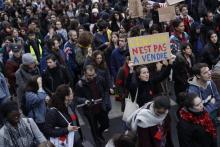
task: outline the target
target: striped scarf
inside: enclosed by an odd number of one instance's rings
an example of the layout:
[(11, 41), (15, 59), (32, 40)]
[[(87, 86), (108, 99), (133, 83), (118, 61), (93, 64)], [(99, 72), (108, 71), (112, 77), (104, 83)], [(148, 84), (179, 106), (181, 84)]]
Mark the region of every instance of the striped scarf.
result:
[(30, 130), (29, 129), (27, 125), (24, 121), (25, 120), (20, 119), (20, 123), (19, 121), (17, 128), (14, 127), (8, 122), (5, 123), (5, 135), (7, 135), (8, 140), (10, 140), (9, 144), (15, 147), (32, 147), (34, 143), (34, 137)]

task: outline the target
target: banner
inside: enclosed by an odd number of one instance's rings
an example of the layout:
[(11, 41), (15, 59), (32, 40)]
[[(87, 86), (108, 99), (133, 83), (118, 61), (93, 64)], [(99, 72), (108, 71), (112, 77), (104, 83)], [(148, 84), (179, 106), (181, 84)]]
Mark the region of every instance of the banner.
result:
[(143, 9), (142, 5), (141, 0), (128, 0), (129, 12), (131, 16), (131, 18), (142, 17), (143, 17)]
[(159, 22), (168, 22), (172, 20), (176, 19), (176, 15), (175, 8), (174, 6), (169, 6), (164, 8), (160, 8), (158, 9), (159, 17)]
[(169, 5), (173, 5), (183, 1), (185, 0), (167, 0), (167, 2)]
[(169, 37), (169, 33), (162, 33), (158, 34), (143, 36), (128, 38), (128, 43), (131, 60), (132, 61), (134, 62), (134, 65), (139, 65), (152, 63), (168, 59), (171, 57), (170, 41)]

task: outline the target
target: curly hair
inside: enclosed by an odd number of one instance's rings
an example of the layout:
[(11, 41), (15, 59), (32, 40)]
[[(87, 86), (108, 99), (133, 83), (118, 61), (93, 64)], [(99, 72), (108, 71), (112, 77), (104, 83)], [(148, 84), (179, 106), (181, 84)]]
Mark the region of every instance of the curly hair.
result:
[(67, 85), (63, 84), (59, 86), (58, 86), (55, 92), (52, 97), (50, 104), (50, 107), (54, 107), (58, 109), (59, 111), (63, 112), (67, 112), (67, 107), (65, 105), (65, 97), (69, 95), (70, 95), (70, 87)]
[(86, 48), (90, 46), (91, 46), (93, 38), (93, 36), (90, 32), (86, 31), (83, 31), (85, 32), (81, 32), (83, 33), (79, 35), (78, 42), (79, 45)]

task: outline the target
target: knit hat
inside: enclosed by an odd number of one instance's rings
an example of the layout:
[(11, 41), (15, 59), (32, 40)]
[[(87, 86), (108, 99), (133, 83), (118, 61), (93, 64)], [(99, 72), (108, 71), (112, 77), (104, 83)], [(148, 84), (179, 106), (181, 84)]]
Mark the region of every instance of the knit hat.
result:
[(92, 0), (92, 3), (99, 3), (99, 0)]
[(35, 63), (35, 59), (33, 57), (30, 53), (26, 53), (24, 54), (23, 54), (22, 58), (22, 62), (24, 65), (28, 65), (33, 64)]
[(93, 8), (92, 11), (92, 13), (99, 13), (99, 10), (97, 8)]

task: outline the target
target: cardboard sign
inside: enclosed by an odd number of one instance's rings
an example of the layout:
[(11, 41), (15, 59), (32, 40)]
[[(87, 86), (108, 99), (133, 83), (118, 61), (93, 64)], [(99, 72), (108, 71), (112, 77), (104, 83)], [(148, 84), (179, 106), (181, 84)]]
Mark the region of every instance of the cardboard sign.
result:
[(131, 18), (142, 17), (143, 17), (143, 9), (142, 5), (141, 0), (128, 0), (129, 12), (131, 16)]
[(134, 62), (134, 65), (138, 65), (147, 64), (164, 60), (169, 59), (171, 56), (170, 41), (169, 37), (169, 33), (161, 33), (159, 34), (158, 34), (143, 36), (128, 38), (128, 43), (131, 60), (132, 61)]
[(160, 8), (158, 9), (159, 17), (159, 21), (162, 22), (166, 22), (176, 19), (175, 7), (173, 6), (169, 6), (164, 8)]
[(173, 5), (183, 1), (185, 0), (167, 0), (167, 2), (169, 5)]

